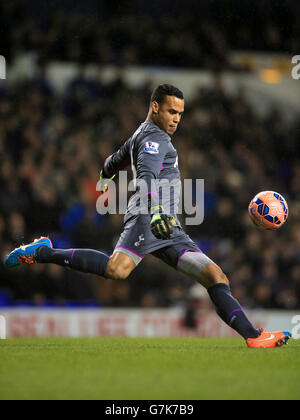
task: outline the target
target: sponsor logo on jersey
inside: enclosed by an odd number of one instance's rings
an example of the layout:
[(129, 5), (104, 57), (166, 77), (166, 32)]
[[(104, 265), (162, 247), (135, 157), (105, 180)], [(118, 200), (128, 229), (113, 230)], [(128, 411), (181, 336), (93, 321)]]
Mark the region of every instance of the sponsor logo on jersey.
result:
[(144, 150), (146, 153), (153, 154), (158, 154), (159, 152), (159, 143), (153, 142), (146, 142)]

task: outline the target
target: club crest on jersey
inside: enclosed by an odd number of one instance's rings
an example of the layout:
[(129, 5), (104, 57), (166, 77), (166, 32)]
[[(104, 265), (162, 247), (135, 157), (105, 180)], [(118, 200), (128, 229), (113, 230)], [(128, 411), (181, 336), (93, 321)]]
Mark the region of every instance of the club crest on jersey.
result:
[(139, 239), (138, 241), (134, 243), (135, 248), (136, 247), (139, 247), (141, 245), (142, 241), (146, 241), (145, 240), (143, 233), (142, 235), (140, 235), (138, 239)]
[(159, 143), (153, 142), (146, 142), (144, 150), (147, 153), (154, 154), (158, 154), (159, 152)]

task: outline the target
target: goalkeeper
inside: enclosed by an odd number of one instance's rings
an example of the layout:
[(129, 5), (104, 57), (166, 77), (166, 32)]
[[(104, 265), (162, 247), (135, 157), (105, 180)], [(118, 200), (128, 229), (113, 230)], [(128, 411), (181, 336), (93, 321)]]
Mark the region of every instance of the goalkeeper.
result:
[[(206, 288), (219, 316), (245, 339), (249, 347), (275, 347), (286, 343), (290, 335), (282, 332), (268, 333), (253, 326), (238, 302), (231, 294), (228, 279), (219, 266), (206, 256), (183, 230), (177, 217), (181, 189), (180, 172), (178, 166), (178, 155), (170, 139), (176, 131), (184, 111), (184, 97), (180, 90), (170, 85), (160, 85), (153, 92), (147, 119), (116, 153), (107, 158), (100, 176), (101, 180), (111, 179), (122, 169), (130, 165), (135, 181), (143, 181), (147, 188), (148, 193), (142, 195), (137, 192), (130, 199), (124, 220), (125, 226), (113, 253), (110, 257), (98, 251), (86, 249), (73, 249), (67, 250), (53, 249), (50, 239), (43, 237), (28, 245), (16, 249), (5, 260), (6, 267), (14, 267), (21, 264), (52, 263), (80, 271), (114, 279), (126, 279), (147, 254), (151, 254), (198, 282)], [(159, 181), (159, 185), (174, 185), (173, 194), (163, 194), (157, 189), (155, 181)], [(140, 199), (140, 207), (146, 211), (136, 212), (136, 204)], [(103, 193), (107, 189), (103, 181)]]

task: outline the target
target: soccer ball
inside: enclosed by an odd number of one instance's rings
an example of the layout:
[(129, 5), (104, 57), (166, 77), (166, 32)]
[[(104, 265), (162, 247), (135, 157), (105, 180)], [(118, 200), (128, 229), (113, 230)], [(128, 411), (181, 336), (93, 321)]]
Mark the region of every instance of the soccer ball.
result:
[(273, 191), (264, 191), (255, 196), (253, 200), (250, 202), (248, 210), (251, 219), (255, 225), (261, 229), (268, 230), (275, 230), (281, 227), (286, 221), (289, 213), (287, 201), (279, 194)]

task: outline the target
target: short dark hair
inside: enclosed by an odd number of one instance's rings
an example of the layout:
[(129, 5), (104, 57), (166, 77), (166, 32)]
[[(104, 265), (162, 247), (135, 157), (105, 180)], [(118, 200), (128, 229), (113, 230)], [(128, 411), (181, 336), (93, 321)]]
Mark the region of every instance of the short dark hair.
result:
[(156, 102), (160, 104), (164, 102), (166, 96), (174, 96), (180, 99), (184, 99), (183, 93), (176, 87), (172, 85), (168, 84), (163, 84), (156, 87), (151, 96), (151, 103)]

